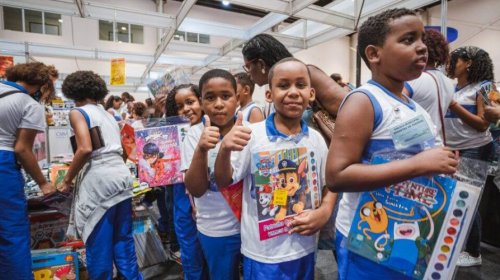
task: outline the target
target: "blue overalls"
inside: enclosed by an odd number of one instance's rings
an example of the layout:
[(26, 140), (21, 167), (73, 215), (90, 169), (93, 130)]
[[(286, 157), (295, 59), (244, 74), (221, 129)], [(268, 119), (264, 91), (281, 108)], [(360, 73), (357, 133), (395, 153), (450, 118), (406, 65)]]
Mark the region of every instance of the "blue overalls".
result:
[[(20, 167), (17, 163), (14, 152), (7, 150), (0, 150), (0, 177), (2, 181), (0, 185), (0, 278), (5, 279), (17, 279), (21, 280), (28, 279), (33, 279), (31, 265), (30, 242), (30, 227), (27, 210), (27, 203), (24, 191), (24, 179), (20, 171)], [(27, 94), (27, 91), (22, 87), (14, 83), (8, 82), (3, 82), (14, 87)]]

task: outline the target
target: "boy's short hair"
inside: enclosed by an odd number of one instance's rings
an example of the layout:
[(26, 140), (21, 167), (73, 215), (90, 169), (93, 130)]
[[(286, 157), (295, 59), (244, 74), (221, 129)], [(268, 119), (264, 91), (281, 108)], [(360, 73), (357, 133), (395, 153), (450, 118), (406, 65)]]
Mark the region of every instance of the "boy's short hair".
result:
[(221, 78), (226, 80), (230, 82), (233, 87), (235, 93), (237, 88), (236, 81), (233, 75), (229, 72), (225, 70), (221, 69), (212, 69), (203, 74), (199, 81), (199, 89), (203, 96), (203, 87), (210, 79), (217, 78)]
[(310, 71), (308, 67), (305, 63), (300, 60), (293, 57), (288, 57), (279, 61), (272, 66), (269, 71), (268, 78), (269, 89), (273, 88), (272, 87), (272, 80), (274, 76), (274, 71), (277, 66), (284, 63), (292, 61), (298, 62), (304, 65), (304, 66), (307, 70), (308, 76), (310, 80), (311, 78), (311, 76)]
[(76, 71), (66, 77), (62, 85), (62, 91), (65, 97), (72, 100), (79, 101), (84, 100), (88, 98), (92, 100), (98, 101), (104, 98), (108, 94), (108, 90), (105, 82), (99, 75), (91, 71)]
[(358, 44), (357, 51), (358, 53), (364, 61), (366, 65), (370, 68), (368, 60), (365, 54), (365, 50), (367, 46), (372, 45), (377, 46), (381, 46), (384, 44), (390, 29), (389, 25), (390, 21), (401, 17), (409, 15), (416, 16), (415, 11), (404, 8), (397, 8), (388, 10), (374, 16), (369, 17), (361, 26), (358, 33)]
[(234, 76), (237, 82), (238, 83), (242, 84), (244, 86), (248, 86), (250, 89), (250, 95), (252, 95), (254, 91), (255, 84), (251, 79), (250, 75), (244, 72), (241, 72), (234, 75)]

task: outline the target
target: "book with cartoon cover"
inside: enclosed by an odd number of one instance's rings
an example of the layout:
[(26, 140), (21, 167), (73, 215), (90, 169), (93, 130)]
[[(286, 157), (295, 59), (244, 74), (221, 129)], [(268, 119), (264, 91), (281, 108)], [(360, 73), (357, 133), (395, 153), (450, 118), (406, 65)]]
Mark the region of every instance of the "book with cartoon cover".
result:
[(135, 132), (133, 127), (128, 123), (124, 122), (120, 132), (121, 139), (122, 145), (124, 148), (127, 155), (127, 159), (128, 159), (136, 164), (138, 159), (137, 157), (135, 139)]
[[(426, 272), (432, 253), (435, 251), (439, 236), (448, 213), (456, 184), (456, 180), (449, 177), (437, 175), (430, 177), (418, 177), (369, 192), (365, 192), (360, 195), (359, 202), (348, 237), (348, 249), (373, 261), (416, 279), (422, 279)], [(378, 154), (372, 160), (372, 164), (379, 164), (386, 163), (392, 160)]]
[(318, 184), (316, 158), (313, 152), (308, 153), (308, 149), (304, 147), (264, 151), (252, 153), (252, 159), (251, 163), (252, 169), (253, 185), (255, 189), (252, 189), (251, 195), (255, 196), (255, 200), (257, 204), (257, 212), (260, 240), (264, 240), (288, 233), (289, 229), (288, 225), (294, 216), (308, 209), (313, 209), (319, 206), (319, 188)]
[(136, 150), (138, 161), (138, 171), (140, 184), (144, 185), (145, 182), (149, 187), (153, 187), (169, 185), (183, 182), (183, 176), (180, 171), (181, 157), (180, 147), (182, 134), (188, 124), (175, 125), (147, 128), (135, 130), (135, 136)]

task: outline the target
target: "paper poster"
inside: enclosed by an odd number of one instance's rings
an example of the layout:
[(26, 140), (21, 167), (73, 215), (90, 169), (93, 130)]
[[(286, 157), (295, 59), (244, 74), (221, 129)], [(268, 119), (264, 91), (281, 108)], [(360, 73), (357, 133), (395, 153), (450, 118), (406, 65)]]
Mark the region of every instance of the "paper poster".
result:
[(135, 130), (135, 136), (136, 150), (138, 161), (138, 171), (140, 184), (147, 183), (149, 187), (163, 186), (183, 182), (183, 176), (180, 171), (181, 157), (180, 148), (182, 131), (190, 124), (183, 124), (179, 125), (174, 125), (157, 127), (140, 129)]
[(171, 90), (177, 85), (191, 83), (189, 75), (181, 69), (177, 69), (166, 74), (160, 78), (151, 82), (147, 85), (149, 89), (153, 96), (160, 94), (167, 94)]
[(257, 152), (252, 154), (252, 173), (255, 189), (250, 193), (255, 199), (257, 212), (260, 240), (264, 240), (288, 233), (290, 220), (296, 215), (307, 209), (313, 209), (319, 206), (319, 192), (316, 155), (312, 152), (308, 153), (308, 149), (304, 147)]
[(6, 69), (13, 65), (14, 64), (13, 57), (11, 56), (0, 56), (0, 78), (5, 78)]
[(125, 83), (125, 58), (114, 58), (116, 59), (111, 59), (111, 65), (110, 84), (113, 85), (124, 85)]
[[(419, 177), (361, 194), (348, 237), (348, 249), (373, 261), (415, 279), (441, 279), (449, 279), (453, 274), (455, 264), (469, 227), (471, 217), (474, 212), (479, 195), (474, 186), (466, 193), (457, 190), (457, 181), (449, 177), (435, 175), (431, 177)], [(371, 163), (376, 164), (382, 164), (390, 161), (383, 157), (375, 156)], [(467, 187), (466, 184), (460, 183), (461, 188)]]

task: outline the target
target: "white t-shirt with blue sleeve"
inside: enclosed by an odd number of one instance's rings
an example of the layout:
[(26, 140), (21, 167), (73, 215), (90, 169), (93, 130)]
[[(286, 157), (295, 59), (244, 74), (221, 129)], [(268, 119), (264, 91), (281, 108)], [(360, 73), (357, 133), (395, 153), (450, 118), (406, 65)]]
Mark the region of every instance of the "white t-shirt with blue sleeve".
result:
[[(212, 237), (221, 237), (234, 235), (240, 233), (240, 224), (231, 209), (229, 205), (219, 191), (214, 179), (214, 175), (213, 171), (216, 157), (220, 146), (220, 141), (216, 147), (208, 152), (209, 183), (209, 187), (205, 194), (199, 198), (193, 198), (197, 209), (196, 217), (197, 229), (203, 234)], [(183, 141), (181, 152), (181, 170), (186, 171), (189, 167), (192, 161), (198, 160), (192, 157), (197, 146), (205, 125), (201, 122), (192, 126)]]
[[(270, 214), (267, 210), (262, 213), (262, 203), (259, 190), (252, 174), (252, 166), (257, 163), (252, 163), (252, 157), (259, 153), (274, 152), (278, 150), (290, 150), (306, 148), (308, 164), (308, 172), (314, 173), (316, 188), (312, 188), (312, 179), (307, 186), (308, 190), (318, 203), (317, 207), (321, 201), (321, 190), (325, 183), (325, 168), (328, 149), (322, 136), (316, 131), (307, 127), (305, 121), (301, 122), (302, 130), (299, 134), (287, 137), (278, 131), (274, 123), (274, 114), (271, 114), (265, 121), (253, 124), (249, 126), (252, 130), (251, 139), (242, 152), (233, 152), (231, 156), (231, 163), (234, 170), (232, 178), (235, 183), (243, 179), (243, 197), (241, 226), (242, 254), (253, 260), (264, 263), (280, 263), (299, 259), (315, 251), (316, 247), (317, 235), (307, 236), (286, 233), (262, 240), (259, 226), (264, 220), (263, 215), (270, 219), (266, 221), (272, 221), (272, 214), (275, 218), (277, 211)], [(286, 160), (290, 166), (303, 160), (300, 157), (295, 160)], [(268, 166), (272, 169), (279, 166), (275, 163)], [(282, 161), (289, 156), (277, 157)], [(281, 162), (279, 168), (283, 167)]]

